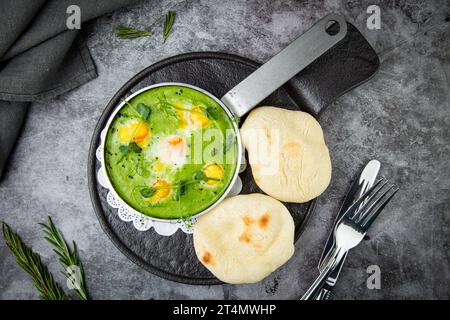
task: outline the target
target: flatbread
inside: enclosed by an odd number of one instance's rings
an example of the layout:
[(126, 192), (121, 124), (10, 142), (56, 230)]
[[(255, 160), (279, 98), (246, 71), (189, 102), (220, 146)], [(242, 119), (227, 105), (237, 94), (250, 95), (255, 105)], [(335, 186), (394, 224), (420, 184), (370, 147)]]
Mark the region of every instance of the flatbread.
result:
[(267, 194), (282, 201), (300, 203), (306, 202), (320, 195), (329, 185), (331, 177), (331, 162), (328, 149), (325, 143), (322, 128), (315, 118), (305, 112), (288, 110), (275, 107), (259, 107), (250, 112), (241, 129), (241, 134), (243, 143), (248, 152), (249, 161), (256, 184)]
[(279, 201), (263, 194), (249, 194), (231, 197), (226, 199), (208, 213), (200, 217), (193, 227), (193, 236), (195, 251), (200, 262), (214, 274), (221, 281), (233, 284), (252, 283), (260, 281), (282, 265), (294, 254), (294, 223), (292, 217), (286, 207)]

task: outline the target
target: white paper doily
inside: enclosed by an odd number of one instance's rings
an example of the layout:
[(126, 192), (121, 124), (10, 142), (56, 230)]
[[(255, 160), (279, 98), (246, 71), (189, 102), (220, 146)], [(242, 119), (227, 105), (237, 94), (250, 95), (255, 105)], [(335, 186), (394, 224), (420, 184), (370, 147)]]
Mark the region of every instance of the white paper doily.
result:
[[(112, 188), (108, 180), (105, 176), (102, 165), (103, 161), (103, 154), (102, 142), (96, 150), (96, 157), (100, 164), (101, 165), (97, 173), (97, 179), (101, 186), (108, 189), (107, 202), (110, 207), (117, 209), (117, 214), (122, 221), (128, 222), (132, 222), (135, 228), (140, 231), (146, 231), (152, 228), (159, 234), (165, 236), (169, 236), (174, 234), (179, 229), (188, 234), (192, 234), (192, 227), (196, 221), (196, 218), (183, 219), (172, 221), (168, 221), (166, 222), (155, 220), (134, 210), (130, 210), (123, 202), (123, 201), (117, 198), (111, 190)], [(231, 196), (239, 194), (242, 188), (242, 183), (239, 177), (237, 177), (236, 181), (228, 196)], [(242, 161), (240, 172), (246, 169), (246, 162)], [(101, 140), (105, 139), (106, 133), (104, 129), (101, 133)]]

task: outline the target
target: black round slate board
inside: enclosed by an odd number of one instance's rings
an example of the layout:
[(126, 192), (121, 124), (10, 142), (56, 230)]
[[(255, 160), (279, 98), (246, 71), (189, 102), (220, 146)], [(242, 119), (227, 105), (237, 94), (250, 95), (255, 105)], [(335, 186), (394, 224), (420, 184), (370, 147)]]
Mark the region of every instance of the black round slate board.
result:
[[(185, 234), (179, 229), (174, 235), (167, 237), (159, 235), (152, 229), (143, 232), (136, 230), (131, 222), (120, 221), (116, 209), (110, 208), (106, 201), (107, 190), (99, 184), (96, 177), (99, 166), (95, 153), (100, 141), (100, 134), (114, 108), (119, 104), (121, 99), (142, 88), (149, 85), (162, 82), (182, 82), (200, 87), (220, 98), (231, 88), (261, 65), (257, 62), (231, 54), (210, 52), (200, 52), (183, 54), (163, 60), (145, 69), (128, 81), (116, 94), (111, 100), (102, 114), (95, 129), (91, 142), (88, 161), (88, 180), (91, 199), (97, 216), (101, 226), (106, 233), (119, 250), (135, 263), (144, 269), (156, 275), (169, 280), (189, 284), (204, 285), (221, 284), (222, 282), (216, 278), (197, 260), (193, 246), (192, 235)], [(298, 241), (308, 219), (314, 211), (315, 200), (308, 203), (302, 204), (285, 203), (293, 217), (296, 227), (294, 240)], [(262, 102), (261, 105), (269, 105), (282, 106), (288, 109), (301, 110), (297, 104), (288, 92), (292, 93), (293, 89), (291, 85), (288, 90), (283, 87), (279, 89)], [(243, 184), (242, 193), (262, 192), (254, 182), (250, 168), (248, 165), (246, 170), (240, 174)]]

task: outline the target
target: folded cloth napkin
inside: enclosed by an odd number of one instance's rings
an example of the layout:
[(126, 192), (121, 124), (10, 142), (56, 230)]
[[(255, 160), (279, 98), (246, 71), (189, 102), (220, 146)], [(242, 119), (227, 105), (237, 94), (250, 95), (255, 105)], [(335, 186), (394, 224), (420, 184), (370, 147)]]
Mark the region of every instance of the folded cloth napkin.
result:
[(9, 155), (19, 135), (24, 118), (31, 102), (39, 100), (52, 98), (78, 86), (96, 77), (96, 70), (92, 59), (79, 30), (69, 30), (66, 24), (67, 18), (72, 14), (67, 12), (67, 8), (71, 5), (77, 5), (80, 9), (80, 19), (82, 23), (124, 6), (136, 3), (141, 0), (0, 0), (0, 19), (1, 23), (0, 36), (0, 178)]

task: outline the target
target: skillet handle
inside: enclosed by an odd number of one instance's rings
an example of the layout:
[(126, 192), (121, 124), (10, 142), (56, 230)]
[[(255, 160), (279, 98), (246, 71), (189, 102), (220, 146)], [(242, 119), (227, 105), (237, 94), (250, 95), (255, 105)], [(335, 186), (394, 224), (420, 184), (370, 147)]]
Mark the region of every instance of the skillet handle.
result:
[[(344, 17), (336, 14), (330, 14), (320, 20), (302, 35), (295, 40), (288, 46), (251, 74), (222, 97), (221, 100), (234, 114), (240, 117), (245, 114), (272, 93), (344, 38), (347, 32), (347, 25)], [(327, 33), (326, 29), (332, 21), (339, 24), (339, 31), (332, 35)]]

